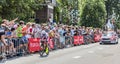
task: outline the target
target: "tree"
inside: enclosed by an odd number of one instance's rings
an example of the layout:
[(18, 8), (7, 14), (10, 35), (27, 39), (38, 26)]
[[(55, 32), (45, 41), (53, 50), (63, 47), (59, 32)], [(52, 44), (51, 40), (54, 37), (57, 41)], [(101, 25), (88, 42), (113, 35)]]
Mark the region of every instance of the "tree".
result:
[(26, 19), (27, 17), (27, 19), (32, 17), (34, 15), (35, 11), (36, 10), (40, 8), (40, 5), (39, 4), (44, 0), (0, 0), (0, 16), (3, 18), (8, 19), (12, 19), (18, 17), (21, 19)]
[[(78, 0), (57, 0), (58, 6), (55, 8), (56, 9), (56, 12), (54, 13), (59, 14), (59, 15), (56, 16), (60, 16), (55, 18), (59, 18), (60, 20), (61, 16), (62, 16), (62, 23), (67, 23), (67, 24), (70, 24), (72, 22), (76, 20), (73, 20), (74, 17), (76, 19), (77, 18), (77, 15), (76, 12), (78, 12), (78, 11), (76, 11), (77, 9), (76, 8), (77, 8), (76, 2), (78, 2)], [(60, 18), (59, 17), (60, 17)], [(60, 21), (61, 21), (61, 20)]]
[(58, 19), (56, 20), (61, 22), (60, 23), (62, 22), (63, 23), (67, 21), (66, 19), (68, 18), (68, 0), (63, 0), (65, 1), (61, 0), (57, 0), (57, 7), (55, 9), (55, 16), (56, 14), (55, 19)]
[(82, 26), (93, 27), (102, 27), (105, 17), (106, 13), (104, 2), (100, 0), (89, 0), (91, 1), (87, 0), (85, 3), (85, 6), (83, 8), (83, 12), (81, 14), (81, 24)]
[[(120, 15), (120, 0), (105, 0), (106, 8), (107, 13), (108, 11), (108, 16), (112, 15), (113, 14), (113, 10), (116, 14), (116, 16)], [(120, 20), (120, 17), (119, 18)]]
[(106, 8), (107, 14), (108, 12), (108, 17), (111, 18), (111, 14), (112, 16), (115, 12), (115, 22), (116, 20), (115, 25), (118, 26), (116, 27), (120, 29), (120, 0), (105, 0)]

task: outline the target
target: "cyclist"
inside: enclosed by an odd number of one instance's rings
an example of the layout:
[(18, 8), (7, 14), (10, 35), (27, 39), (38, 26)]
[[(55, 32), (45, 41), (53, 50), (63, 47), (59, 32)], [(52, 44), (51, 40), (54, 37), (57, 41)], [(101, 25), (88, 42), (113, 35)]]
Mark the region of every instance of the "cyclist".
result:
[(41, 39), (41, 45), (42, 49), (40, 54), (42, 57), (45, 52), (48, 56), (49, 51), (48, 42), (47, 44), (48, 40), (48, 33), (44, 30), (46, 30), (45, 27), (42, 27), (41, 36), (40, 35)]
[(45, 27), (43, 27), (41, 33), (41, 41), (42, 39), (45, 43), (46, 40), (47, 43), (48, 39), (48, 34), (45, 30)]

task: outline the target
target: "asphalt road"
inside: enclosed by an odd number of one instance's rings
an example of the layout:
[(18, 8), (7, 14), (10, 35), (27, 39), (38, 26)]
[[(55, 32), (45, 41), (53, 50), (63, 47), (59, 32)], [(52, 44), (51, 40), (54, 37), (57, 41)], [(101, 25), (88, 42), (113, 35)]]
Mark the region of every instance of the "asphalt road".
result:
[(116, 45), (112, 44), (111, 46), (110, 44), (104, 45), (99, 45), (99, 43), (94, 43), (96, 44), (83, 45), (70, 48), (62, 49), (55, 51), (51, 52), (49, 56), (47, 57), (42, 58), (38, 55), (40, 54), (34, 54), (27, 56), (13, 59), (6, 61), (5, 64), (120, 64), (120, 43)]

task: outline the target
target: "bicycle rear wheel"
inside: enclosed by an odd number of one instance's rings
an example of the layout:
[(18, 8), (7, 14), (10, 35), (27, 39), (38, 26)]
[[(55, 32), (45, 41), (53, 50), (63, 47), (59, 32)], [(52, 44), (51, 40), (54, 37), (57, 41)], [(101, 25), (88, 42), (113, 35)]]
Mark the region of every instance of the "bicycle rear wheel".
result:
[(45, 47), (47, 48), (40, 50), (39, 54), (40, 54), (41, 57), (45, 57), (49, 55), (49, 47)]

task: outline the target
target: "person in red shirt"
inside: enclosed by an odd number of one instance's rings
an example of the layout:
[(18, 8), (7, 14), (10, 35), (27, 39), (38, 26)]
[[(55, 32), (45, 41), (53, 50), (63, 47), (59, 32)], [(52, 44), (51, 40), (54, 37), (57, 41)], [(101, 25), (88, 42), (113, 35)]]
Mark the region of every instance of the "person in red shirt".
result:
[(37, 25), (33, 23), (29, 30), (29, 31), (31, 35), (31, 37), (35, 37), (35, 33), (37, 32), (36, 26)]
[(28, 52), (28, 37), (30, 37), (29, 29), (30, 27), (30, 23), (27, 23), (26, 26), (25, 25), (22, 29), (23, 38), (22, 36), (23, 43), (22, 41), (24, 52)]

